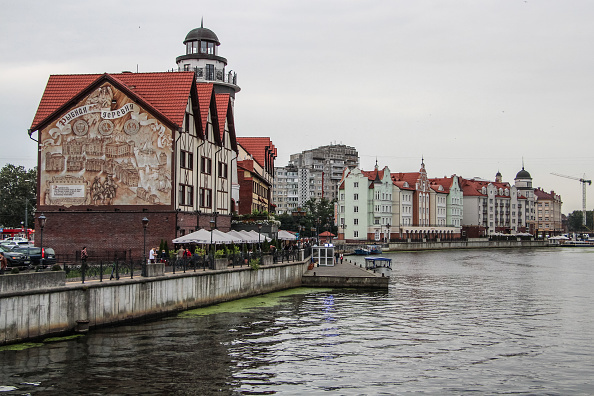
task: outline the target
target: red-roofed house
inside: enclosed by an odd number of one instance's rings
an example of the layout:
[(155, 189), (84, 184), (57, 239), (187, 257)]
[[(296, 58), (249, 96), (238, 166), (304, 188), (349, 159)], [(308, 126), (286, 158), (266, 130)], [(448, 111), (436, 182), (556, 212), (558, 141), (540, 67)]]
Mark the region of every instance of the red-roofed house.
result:
[(536, 235), (544, 238), (563, 234), (565, 231), (563, 227), (561, 210), (562, 204), (561, 196), (552, 191), (549, 194), (540, 188), (534, 189), (536, 212)]
[[(463, 193), (459, 183), (460, 177), (453, 175), (452, 177), (436, 178), (429, 179), (430, 184), (432, 191), (430, 198), (431, 209), (429, 213), (439, 213), (431, 220), (432, 224), (442, 223), (451, 226), (456, 227), (460, 232), (463, 215)], [(440, 204), (437, 193), (439, 191), (443, 191), (446, 195), (445, 208), (442, 202)], [(444, 223), (443, 210), (445, 209), (445, 223)]]
[(516, 234), (530, 231), (529, 224), (530, 212), (529, 198), (522, 195), (517, 187), (501, 180), (501, 176), (498, 172), (495, 182), (481, 179), (461, 179), (460, 184), (464, 196), (463, 208), (464, 212), (462, 225), (466, 237), (473, 238), (502, 234)]
[(229, 97), (218, 100), (209, 84), (196, 84), (194, 71), (171, 73), (132, 73), (50, 76), (29, 133), (37, 136), (39, 149), (38, 186), (38, 211), (45, 214), (47, 222), (44, 232), (44, 243), (63, 254), (72, 253), (86, 246), (90, 252), (129, 251), (137, 258), (142, 256), (143, 250), (138, 242), (143, 236), (142, 218), (148, 218), (147, 237), (148, 247), (158, 246), (161, 240), (170, 240), (201, 227), (208, 227), (210, 219), (215, 219), (217, 228), (230, 229), (232, 179), (230, 170), (237, 148)]
[(277, 150), (270, 138), (264, 137), (237, 137), (238, 149), (237, 170), (239, 189), (239, 195), (238, 214), (242, 215), (246, 214), (250, 214), (256, 211), (261, 212), (265, 211), (269, 212), (273, 211), (271, 188), (272, 189), (274, 173), (274, 160), (277, 155)]
[[(450, 240), (460, 236), (460, 227), (447, 224), (448, 202), (457, 202), (455, 198), (449, 196), (453, 191), (451, 181), (446, 189), (440, 184), (445, 181), (430, 183), (425, 170), (424, 162), (422, 162), (420, 171), (411, 173), (391, 173), (387, 166), (380, 170), (376, 163), (374, 171), (365, 171), (357, 169), (345, 169), (339, 188), (337, 219), (339, 226), (339, 239), (370, 241), (393, 241), (408, 240), (412, 241), (429, 240)], [(461, 194), (458, 188), (456, 198), (461, 202)], [(431, 199), (432, 193), (435, 197), (433, 205)]]

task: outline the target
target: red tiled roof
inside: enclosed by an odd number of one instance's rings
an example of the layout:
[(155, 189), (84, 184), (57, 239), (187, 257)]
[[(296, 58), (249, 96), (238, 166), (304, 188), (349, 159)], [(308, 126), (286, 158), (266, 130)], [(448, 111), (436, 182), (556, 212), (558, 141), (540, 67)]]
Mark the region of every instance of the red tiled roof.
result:
[(554, 191), (552, 191), (549, 193), (546, 192), (540, 188), (538, 188), (534, 190), (535, 197), (539, 200), (556, 200), (561, 198), (557, 195), (556, 195)]
[(72, 75), (54, 75), (50, 76), (31, 126), (32, 131), (37, 130), (41, 124), (50, 121), (47, 117), (52, 117), (56, 111), (87, 89), (95, 82), (110, 78), (117, 84), (122, 84), (132, 95), (137, 97), (152, 107), (174, 124), (181, 127), (185, 114), (185, 110), (194, 80), (194, 72), (159, 72), (157, 73), (131, 73)]
[(232, 149), (236, 152), (238, 151), (237, 146), (237, 142), (234, 124), (233, 112), (229, 94), (215, 94), (216, 104), (218, 115), (218, 121), (219, 119), (221, 141), (224, 142), (225, 121), (227, 121), (227, 124), (229, 132), (229, 137)]
[(392, 179), (392, 183), (398, 187), (402, 190), (409, 190), (413, 191), (417, 189), (416, 188), (415, 184), (412, 184), (412, 186), (409, 182), (408, 187), (404, 187), (404, 183), (408, 183), (408, 182), (396, 180)]
[(508, 198), (510, 196), (501, 195), (500, 196), (498, 192), (499, 188), (511, 190), (510, 184), (506, 182), (494, 182), (485, 180), (467, 179), (461, 179), (461, 186), (464, 196), (486, 196), (486, 194), (482, 194), (481, 190), (483, 186), (487, 187), (490, 183), (497, 188), (497, 192), (496, 197)]
[(229, 105), (229, 100), (230, 94), (215, 94), (216, 103), (221, 139), (222, 141), (224, 138), (225, 125), (227, 118), (227, 113)]
[(361, 173), (369, 179), (367, 180), (373, 181), (377, 178), (375, 177), (379, 177), (380, 180), (383, 179), (383, 173), (385, 172), (383, 170), (375, 169), (371, 171), (367, 171), (361, 170)]
[(200, 109), (201, 123), (203, 129), (202, 133), (204, 133), (207, 125), (208, 118), (208, 114), (210, 106), (213, 93), (213, 84), (205, 83), (197, 83), (196, 86), (198, 94), (198, 100)]
[(237, 137), (237, 143), (241, 145), (247, 152), (251, 154), (254, 159), (265, 169), (266, 162), (267, 152), (275, 159), (277, 155), (277, 150), (268, 137)]
[[(449, 194), (450, 187), (452, 186), (453, 179), (444, 177), (445, 178), (439, 178), (429, 179), (430, 187), (439, 192), (445, 192)], [(443, 188), (443, 191), (438, 191), (438, 187), (440, 184)]]

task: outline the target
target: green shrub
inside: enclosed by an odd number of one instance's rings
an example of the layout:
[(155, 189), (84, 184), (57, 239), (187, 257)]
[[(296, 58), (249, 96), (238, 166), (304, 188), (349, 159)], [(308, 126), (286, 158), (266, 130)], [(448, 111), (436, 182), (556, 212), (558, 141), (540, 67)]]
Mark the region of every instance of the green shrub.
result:
[(258, 258), (257, 258), (250, 259), (249, 264), (249, 265), (251, 269), (256, 271), (259, 270), (260, 266), (260, 259)]
[(60, 265), (56, 264), (52, 266), (51, 271), (61, 271), (62, 269)]
[(263, 252), (268, 253), (270, 250), (270, 243), (266, 240), (268, 239), (264, 239), (263, 243), (262, 244), (262, 250)]
[(19, 268), (14, 267), (14, 268), (11, 269), (11, 274), (18, 274), (20, 272)]
[(224, 249), (220, 249), (220, 250), (215, 251), (215, 258), (222, 258), (226, 257), (226, 254)]
[(206, 252), (206, 250), (202, 248), (198, 247), (196, 247), (194, 251), (194, 254), (196, 254), (202, 257), (205, 256)]

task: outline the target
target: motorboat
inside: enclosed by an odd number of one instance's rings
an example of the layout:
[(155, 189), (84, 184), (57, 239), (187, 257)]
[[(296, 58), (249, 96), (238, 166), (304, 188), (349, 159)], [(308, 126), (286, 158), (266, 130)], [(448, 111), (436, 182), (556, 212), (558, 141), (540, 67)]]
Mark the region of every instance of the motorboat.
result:
[(355, 249), (354, 254), (359, 255), (381, 254), (382, 250), (381, 245), (367, 245), (366, 247), (362, 248)]

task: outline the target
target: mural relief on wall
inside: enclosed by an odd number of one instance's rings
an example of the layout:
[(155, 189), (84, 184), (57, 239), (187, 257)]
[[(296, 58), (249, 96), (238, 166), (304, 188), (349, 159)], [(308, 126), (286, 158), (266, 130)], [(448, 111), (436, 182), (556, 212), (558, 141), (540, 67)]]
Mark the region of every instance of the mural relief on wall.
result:
[(139, 205), (154, 204), (171, 205), (171, 176), (172, 132), (124, 94), (110, 84), (105, 83), (43, 130), (40, 136), (41, 167), (41, 202), (46, 205)]

